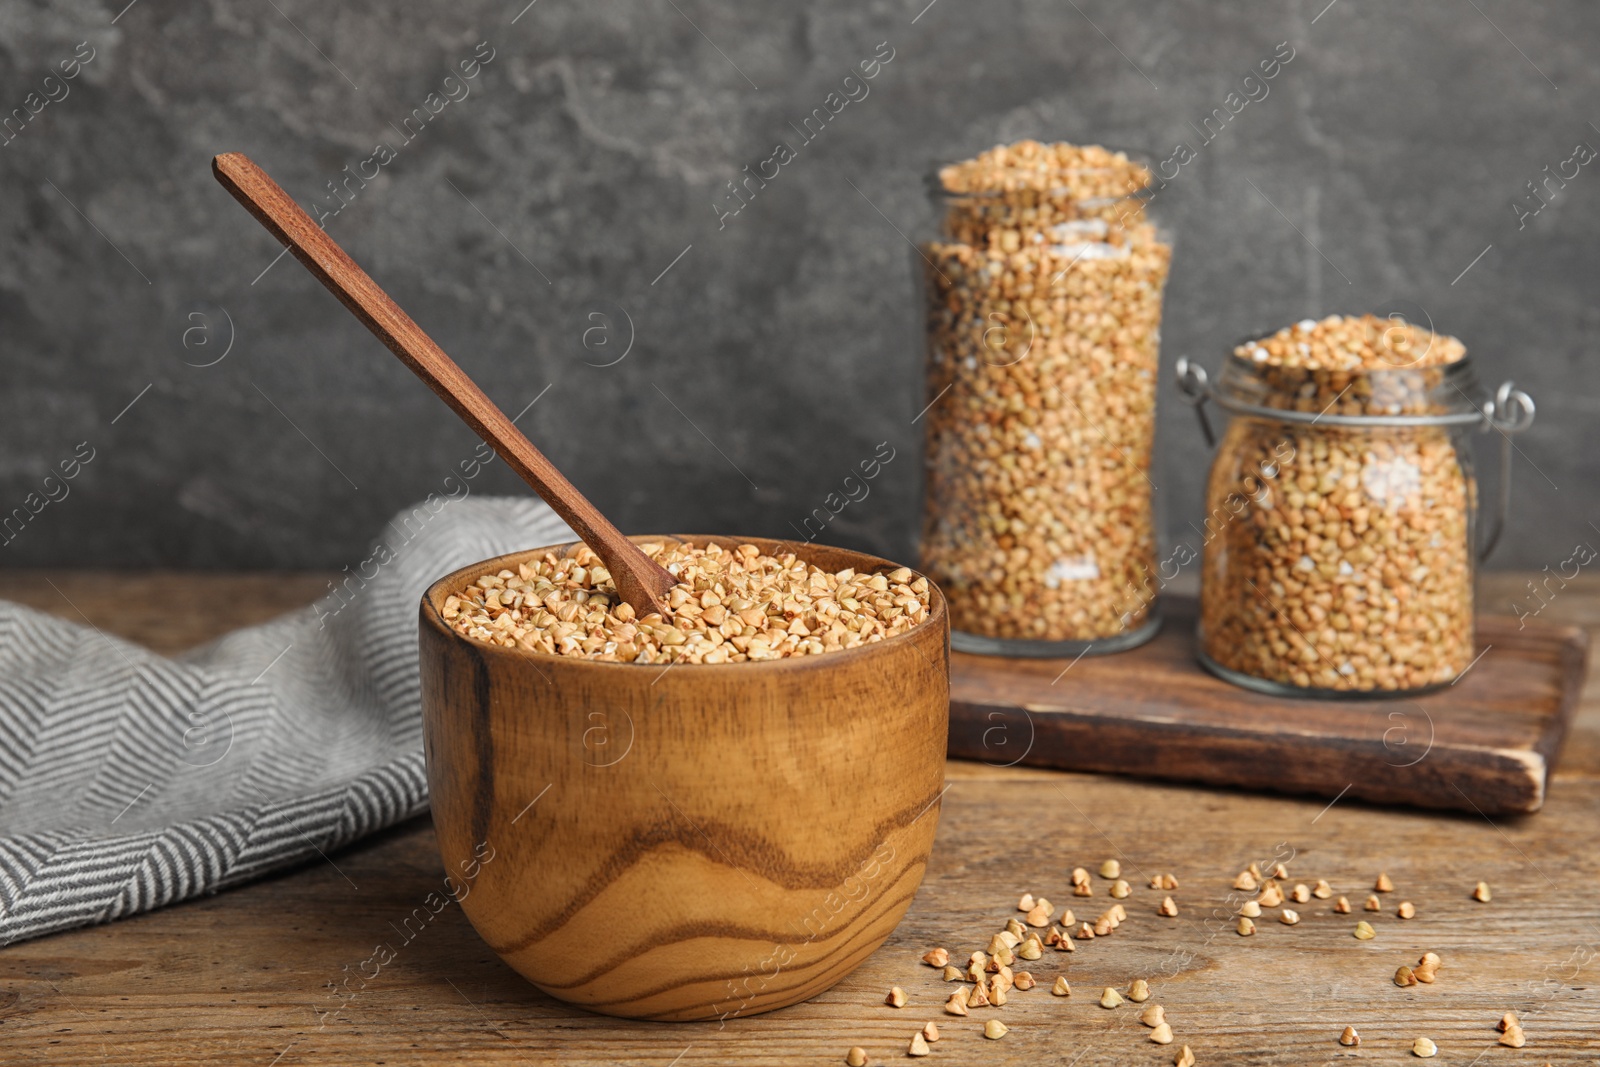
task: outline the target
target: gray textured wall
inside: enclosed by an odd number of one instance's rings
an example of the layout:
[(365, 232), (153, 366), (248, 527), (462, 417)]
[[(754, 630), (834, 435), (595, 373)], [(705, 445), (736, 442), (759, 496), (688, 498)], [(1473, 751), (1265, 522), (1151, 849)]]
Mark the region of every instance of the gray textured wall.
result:
[[(248, 151), (308, 208), (385, 143), (395, 152), (327, 227), (511, 413), (542, 395), (521, 424), (625, 528), (785, 533), (882, 440), (898, 450), (867, 498), (838, 516), (830, 540), (909, 558), (917, 521), (920, 362), (908, 235), (929, 220), (920, 182), (930, 163), (1024, 136), (1137, 146), (1164, 157), (1181, 140), (1199, 151), (1157, 203), (1178, 241), (1162, 358), (1189, 354), (1212, 366), (1239, 335), (1327, 311), (1418, 309), (1469, 344), (1488, 379), (1514, 378), (1540, 402), (1539, 424), (1518, 444), (1516, 517), (1497, 564), (1556, 565), (1595, 531), (1600, 367), (1592, 357), (1600, 165), (1589, 165), (1521, 228), (1512, 202), (1581, 141), (1598, 146), (1600, 10), (1587, 3), (1172, 2), (905, 0), (775, 6), (703, 0), (308, 3), (9, 0), (0, 10), (0, 108), (21, 108), (62, 91), (0, 148), (0, 508), (15, 507), (85, 440), (94, 457), (0, 554), (0, 563), (300, 567), (348, 562), (394, 509), (440, 487), (475, 444), (469, 433), (293, 261), (279, 246), (214, 183), (207, 162), (220, 150)], [(750, 205), (718, 227), (728, 179), (758, 161), (883, 41), (895, 58)], [(1157, 477), (1172, 537), (1198, 515), (1206, 457), (1191, 418), (1164, 383)], [(1269, 89), (1204, 146), (1195, 127), (1282, 40), (1297, 52)], [(443, 102), (446, 75), (483, 40), (494, 50), (461, 99)], [(95, 55), (70, 82), (44, 81), (82, 41)], [(437, 91), (438, 113), (408, 142), (396, 126)], [(503, 466), (475, 479), (471, 491), (518, 491)]]

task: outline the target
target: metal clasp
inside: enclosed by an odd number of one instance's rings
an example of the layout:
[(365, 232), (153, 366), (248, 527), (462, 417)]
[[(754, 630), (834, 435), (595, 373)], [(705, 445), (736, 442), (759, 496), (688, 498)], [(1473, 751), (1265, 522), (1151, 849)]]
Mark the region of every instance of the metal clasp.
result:
[(1511, 498), (1513, 444), (1510, 435), (1526, 431), (1533, 423), (1536, 412), (1534, 401), (1525, 392), (1515, 389), (1513, 383), (1508, 380), (1500, 385), (1493, 399), (1485, 402), (1482, 407), (1484, 429), (1493, 429), (1501, 434), (1501, 461), (1500, 492), (1496, 518), (1492, 533), (1486, 538), (1477, 555), (1480, 563), (1487, 559), (1497, 545), (1508, 523)]
[(1185, 356), (1178, 359), (1175, 369), (1177, 377), (1176, 386), (1184, 401), (1193, 407), (1208, 446), (1215, 448), (1216, 438), (1205, 409), (1205, 404), (1212, 397), (1208, 375), (1204, 368), (1194, 363)]

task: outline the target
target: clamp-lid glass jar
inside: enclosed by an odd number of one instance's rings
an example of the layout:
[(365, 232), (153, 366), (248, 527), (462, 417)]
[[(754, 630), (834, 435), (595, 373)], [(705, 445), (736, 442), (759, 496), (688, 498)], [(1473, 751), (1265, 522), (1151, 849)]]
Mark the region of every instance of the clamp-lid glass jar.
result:
[(950, 608), (953, 648), (989, 654), (1055, 656), (1116, 651), (1146, 641), (1156, 630), (1151, 458), (1161, 302), (1172, 251), (1144, 212), (1150, 170), (1125, 155), (1102, 148), (1023, 141), (938, 170), (931, 182), (938, 232), (919, 244), (927, 299), (926, 480), (921, 569), (941, 585)]
[(1509, 462), (1502, 473), (1502, 509), (1495, 532), (1476, 553), (1476, 490), (1468, 439), (1471, 430), (1494, 428), (1504, 437), (1532, 424), (1533, 402), (1506, 382), (1492, 400), (1482, 393), (1461, 341), (1403, 321), (1366, 315), (1308, 320), (1234, 349), (1213, 389), (1201, 368), (1179, 361), (1179, 387), (1196, 406), (1209, 439), (1203, 404), (1211, 398), (1234, 415), (1216, 453), (1208, 483), (1199, 631), (1200, 659), (1209, 670), (1236, 684), (1271, 693), (1322, 696), (1364, 696), (1419, 692), (1451, 683), (1475, 661), (1474, 562), (1494, 546), (1509, 497)]

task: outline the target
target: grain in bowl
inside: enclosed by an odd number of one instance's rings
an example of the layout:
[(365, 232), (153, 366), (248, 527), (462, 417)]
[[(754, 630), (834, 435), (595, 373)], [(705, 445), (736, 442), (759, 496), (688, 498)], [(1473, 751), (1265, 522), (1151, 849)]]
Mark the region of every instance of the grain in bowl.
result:
[(872, 644), (907, 631), (929, 618), (929, 581), (904, 566), (882, 572), (828, 571), (787, 552), (771, 555), (751, 544), (733, 546), (660, 541), (642, 543), (642, 550), (680, 580), (668, 594), (668, 612), (639, 616), (618, 598), (609, 573), (586, 545), (480, 575), (445, 599), (440, 615), (460, 634), (490, 644), (553, 655), (632, 663), (735, 663), (822, 654)]
[[(593, 557), (565, 542), (466, 564), (430, 585), (419, 606), (420, 683), (430, 802), (442, 857), (450, 870), (484, 840), (505, 847), (462, 901), (466, 917), (508, 965), (556, 998), (607, 1014), (656, 1020), (739, 1018), (814, 997), (852, 971), (888, 936), (914, 897), (937, 831), (949, 732), (948, 616), (939, 589), (929, 583), (927, 618), (899, 633), (840, 651), (730, 664), (665, 662), (645, 667), (599, 660), (605, 646), (561, 656), (469, 637), (443, 616), (446, 603), (483, 577), (570, 560), (590, 571)], [(791, 552), (827, 575), (891, 575), (898, 563), (830, 546), (748, 537), (635, 537), (635, 543), (688, 541), (730, 553), (746, 544), (780, 562)], [(618, 933), (616, 901), (658, 900)], [(585, 948), (609, 939), (615, 950), (601, 960)], [(711, 945), (699, 932), (723, 930)], [(752, 879), (771, 891), (748, 893)]]

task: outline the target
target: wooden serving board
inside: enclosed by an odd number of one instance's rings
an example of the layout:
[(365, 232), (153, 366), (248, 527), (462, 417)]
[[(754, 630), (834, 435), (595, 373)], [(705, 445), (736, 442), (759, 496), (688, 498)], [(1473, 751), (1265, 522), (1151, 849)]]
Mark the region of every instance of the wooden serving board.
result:
[(1165, 624), (1153, 641), (1124, 653), (1079, 659), (1012, 659), (952, 653), (950, 755), (1000, 766), (1027, 765), (1133, 775), (1492, 814), (1534, 812), (1543, 804), (1548, 777), (1569, 725), (1585, 674), (1588, 640), (1583, 630), (1497, 616), (1480, 617), (1477, 638), (1482, 655), (1461, 680), (1440, 691), (1414, 698), (1323, 700), (1272, 697), (1233, 686), (1206, 672), (1195, 660), (1196, 601), (1188, 596), (1164, 600)]

